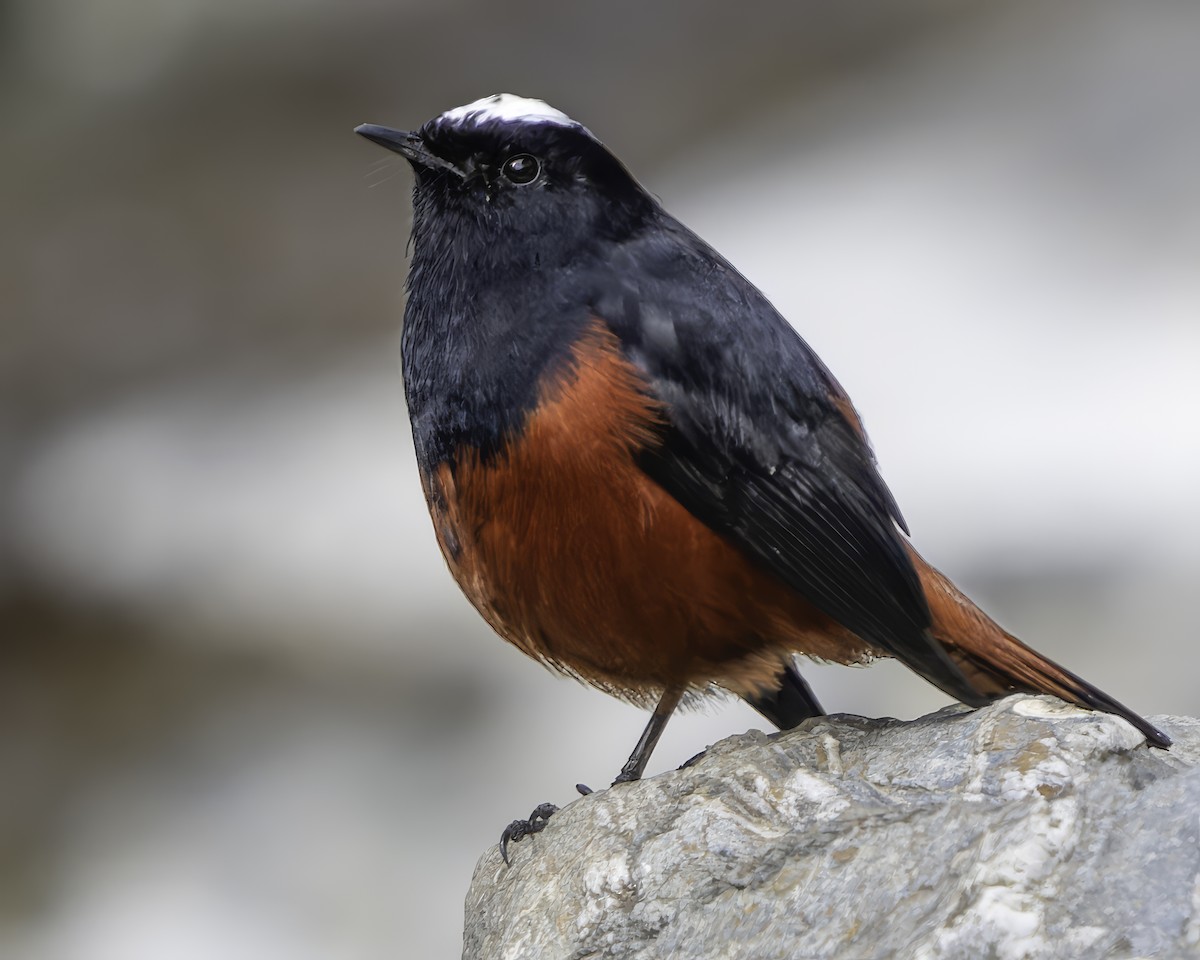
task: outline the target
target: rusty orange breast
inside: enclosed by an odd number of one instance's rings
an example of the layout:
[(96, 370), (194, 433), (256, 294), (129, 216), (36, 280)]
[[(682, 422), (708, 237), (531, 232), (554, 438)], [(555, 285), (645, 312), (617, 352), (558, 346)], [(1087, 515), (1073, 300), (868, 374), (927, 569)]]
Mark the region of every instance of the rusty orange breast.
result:
[(631, 700), (646, 701), (666, 687), (719, 683), (740, 693), (769, 689), (788, 650), (841, 661), (863, 659), (866, 646), (763, 570), (687, 511), (636, 466), (637, 452), (656, 442), (665, 412), (607, 328), (597, 321), (573, 347), (569, 364), (542, 384), (537, 405), (500, 455), (485, 463), (471, 450), (460, 450), (455, 466), (443, 464), (424, 480), (439, 542), (449, 565), (465, 594), (499, 634), (533, 657)]

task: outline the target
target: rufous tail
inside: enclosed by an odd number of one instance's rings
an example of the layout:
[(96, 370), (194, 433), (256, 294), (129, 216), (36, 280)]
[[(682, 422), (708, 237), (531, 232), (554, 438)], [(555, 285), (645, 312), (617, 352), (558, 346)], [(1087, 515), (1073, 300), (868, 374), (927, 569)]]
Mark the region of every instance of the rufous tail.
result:
[(1006, 632), (985, 614), (946, 577), (928, 564), (910, 546), (909, 551), (927, 599), (932, 617), (931, 634), (939, 641), (970, 684), (983, 699), (992, 700), (1017, 692), (1049, 694), (1080, 706), (1120, 716), (1137, 728), (1152, 746), (1167, 748), (1172, 743), (1168, 736), (1134, 712), (1078, 676), (1041, 655)]

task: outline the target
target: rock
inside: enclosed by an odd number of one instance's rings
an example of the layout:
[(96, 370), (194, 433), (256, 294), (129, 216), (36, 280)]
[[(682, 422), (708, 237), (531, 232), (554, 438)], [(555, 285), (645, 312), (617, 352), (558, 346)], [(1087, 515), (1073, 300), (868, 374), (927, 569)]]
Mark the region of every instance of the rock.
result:
[(1170, 752), (1148, 749), (1127, 722), (1043, 697), (1012, 697), (975, 712), (957, 706), (909, 723), (832, 715), (772, 737), (755, 731), (720, 742), (691, 767), (581, 798), (555, 816), (543, 833), (511, 846), (512, 868), (506, 868), (494, 847), (479, 860), (467, 898), (464, 957), (479, 960), (531, 958), (806, 958), (972, 958), (1027, 960), (1200, 956), (1200, 770), (1200, 719), (1155, 718), (1177, 742)]

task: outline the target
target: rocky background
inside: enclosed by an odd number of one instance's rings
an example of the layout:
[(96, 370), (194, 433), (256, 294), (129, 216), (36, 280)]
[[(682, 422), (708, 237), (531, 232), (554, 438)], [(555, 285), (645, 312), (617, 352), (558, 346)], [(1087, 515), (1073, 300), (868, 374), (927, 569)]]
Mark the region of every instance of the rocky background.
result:
[[(544, 98), (591, 126), (669, 206), (764, 288), (832, 367), (858, 404), (919, 548), (1012, 630), (1145, 713), (1200, 713), (1193, 597), (1200, 568), (1200, 451), (1195, 424), (1200, 407), (1200, 123), (1200, 7), (1173, 2), (916, 0), (827, 3), (527, 3), (234, 0), (9, 0), (0, 4), (0, 332), (0, 956), (34, 960), (246, 960), (457, 955), (471, 867), (508, 819), (612, 778), (645, 721), (640, 713), (544, 673), (488, 635), (444, 573), (420, 499), (396, 368), (410, 179), (403, 163), (351, 135), (362, 120), (412, 127), (441, 110), (501, 89)], [(829, 709), (909, 718), (945, 704), (937, 692), (889, 665), (807, 670)], [(733, 703), (673, 720), (651, 774), (759, 720)]]

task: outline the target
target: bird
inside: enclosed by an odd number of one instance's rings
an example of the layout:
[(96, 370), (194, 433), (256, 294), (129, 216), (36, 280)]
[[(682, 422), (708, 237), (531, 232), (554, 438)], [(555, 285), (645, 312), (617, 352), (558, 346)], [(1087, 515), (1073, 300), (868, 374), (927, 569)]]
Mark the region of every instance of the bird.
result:
[[(975, 708), (1016, 692), (1052, 695), (1075, 705), (1124, 717), (1156, 748), (1169, 748), (1170, 737), (1122, 704), (1005, 631), (917, 552), (896, 502), (882, 479), (861, 419), (846, 392), (812, 349), (752, 283), (663, 207), (588, 128), (540, 100), (499, 93), (441, 113), (412, 132), (364, 123), (355, 132), (406, 159), (414, 172), (411, 252), (401, 342), (403, 379), (420, 477), (440, 550), (464, 594), (496, 633), (533, 659), (651, 712), (648, 724), (613, 784), (638, 779), (675, 708), (715, 688), (740, 696), (781, 730), (826, 713), (798, 669), (797, 655), (852, 665), (891, 656), (955, 699)], [(547, 803), (506, 830), (501, 845), (541, 829), (555, 808)]]

